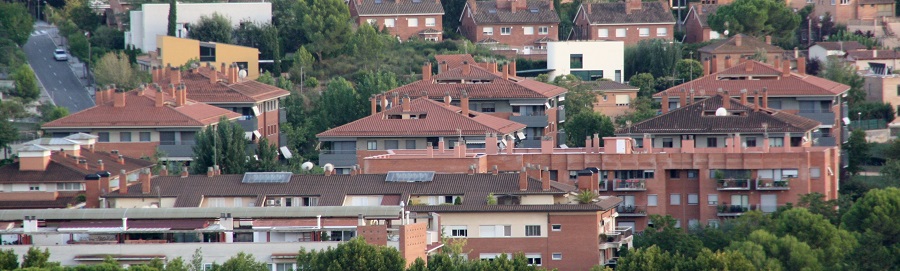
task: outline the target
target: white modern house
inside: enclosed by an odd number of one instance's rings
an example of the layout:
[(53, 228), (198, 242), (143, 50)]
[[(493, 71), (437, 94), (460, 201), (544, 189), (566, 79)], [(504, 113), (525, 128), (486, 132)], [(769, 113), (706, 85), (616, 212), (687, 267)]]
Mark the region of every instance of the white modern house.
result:
[(624, 41), (554, 41), (548, 42), (547, 53), (547, 68), (551, 79), (561, 75), (572, 74), (577, 76), (584, 80), (596, 80), (602, 78), (611, 80), (619, 83), (623, 83), (624, 59)]
[[(241, 21), (251, 21), (257, 23), (270, 23), (272, 18), (272, 6), (270, 2), (249, 2), (247, 3), (177, 3), (177, 32), (175, 36), (187, 38), (190, 25), (198, 22), (201, 16), (210, 16), (214, 13), (218, 13), (230, 19), (233, 26), (238, 26)], [(130, 31), (126, 31), (124, 37), (126, 45), (133, 45), (144, 52), (157, 50), (156, 39), (157, 35), (167, 35), (169, 4), (143, 4), (140, 10), (130, 11)]]
[(809, 60), (817, 60), (823, 62), (827, 62), (829, 56), (844, 57), (848, 52), (868, 49), (865, 46), (855, 41), (841, 41), (837, 42), (819, 42), (808, 48)]

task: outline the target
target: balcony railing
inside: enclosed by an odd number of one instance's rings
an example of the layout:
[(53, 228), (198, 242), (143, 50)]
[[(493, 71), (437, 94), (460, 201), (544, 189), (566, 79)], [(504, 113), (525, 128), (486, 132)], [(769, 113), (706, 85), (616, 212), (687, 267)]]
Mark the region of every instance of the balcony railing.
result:
[(599, 239), (600, 243), (626, 243), (630, 241), (633, 234), (633, 229), (630, 227), (617, 226), (614, 231), (603, 233), (601, 234)]
[(613, 182), (614, 185), (613, 190), (616, 191), (646, 191), (646, 179), (614, 179)]
[(646, 210), (645, 206), (627, 205), (621, 205), (617, 207), (617, 211), (620, 217), (621, 216), (646, 216)]
[(750, 179), (718, 179), (717, 182), (717, 190), (750, 190)]
[(789, 184), (790, 186), (790, 179), (783, 179), (778, 181), (771, 179), (756, 179), (756, 190), (790, 190)]
[(757, 206), (749, 205), (717, 205), (717, 212), (718, 216), (737, 216), (749, 211), (756, 210), (758, 209)]

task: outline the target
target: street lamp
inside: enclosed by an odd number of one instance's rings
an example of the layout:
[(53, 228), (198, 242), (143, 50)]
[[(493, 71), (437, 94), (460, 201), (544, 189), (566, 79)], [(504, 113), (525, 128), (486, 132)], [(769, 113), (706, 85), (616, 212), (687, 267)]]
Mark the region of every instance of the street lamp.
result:
[(84, 61), (85, 73), (85, 77), (88, 81), (88, 86), (92, 85), (92, 81), (90, 75), (90, 70), (88, 66), (92, 58), (92, 47), (90, 43), (90, 32), (85, 32), (84, 34), (86, 37), (88, 42), (88, 46), (89, 52), (88, 59)]
[(861, 118), (862, 112), (858, 112), (858, 116), (857, 127), (860, 128), (861, 128)]

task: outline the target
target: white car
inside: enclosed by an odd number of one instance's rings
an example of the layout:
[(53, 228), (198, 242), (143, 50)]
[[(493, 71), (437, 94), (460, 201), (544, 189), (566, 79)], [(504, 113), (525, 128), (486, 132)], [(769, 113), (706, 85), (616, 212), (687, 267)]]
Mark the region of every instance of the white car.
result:
[(56, 49), (53, 54), (54, 59), (58, 61), (66, 61), (68, 58), (68, 56), (65, 50), (61, 49)]

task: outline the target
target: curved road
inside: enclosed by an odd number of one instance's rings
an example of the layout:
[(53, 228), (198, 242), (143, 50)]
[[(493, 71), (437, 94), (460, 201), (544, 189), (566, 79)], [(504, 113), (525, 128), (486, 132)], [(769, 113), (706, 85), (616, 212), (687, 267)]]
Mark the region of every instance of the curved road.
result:
[(82, 83), (73, 71), (67, 61), (56, 61), (53, 57), (53, 52), (57, 47), (50, 37), (48, 33), (52, 31), (55, 32), (56, 28), (40, 28), (36, 27), (34, 32), (24, 47), (28, 60), (38, 79), (56, 105), (66, 107), (71, 114), (88, 108), (94, 106), (94, 101)]

